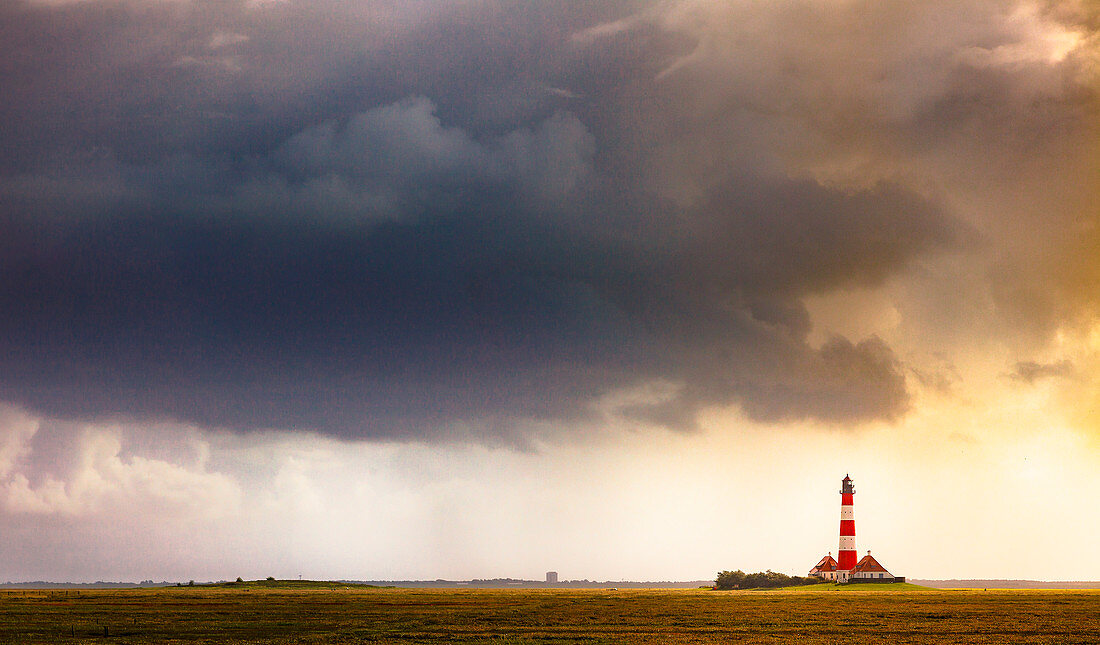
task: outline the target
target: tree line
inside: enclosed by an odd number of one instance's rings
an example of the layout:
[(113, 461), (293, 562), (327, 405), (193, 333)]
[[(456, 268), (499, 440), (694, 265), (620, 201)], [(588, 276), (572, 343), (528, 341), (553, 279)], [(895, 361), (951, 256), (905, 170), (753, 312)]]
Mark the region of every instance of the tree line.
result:
[(737, 589), (768, 588), (774, 588), (817, 584), (825, 581), (821, 578), (811, 577), (790, 576), (769, 570), (764, 572), (746, 573), (740, 570), (734, 571), (722, 571), (718, 573), (715, 583), (715, 587), (720, 590)]

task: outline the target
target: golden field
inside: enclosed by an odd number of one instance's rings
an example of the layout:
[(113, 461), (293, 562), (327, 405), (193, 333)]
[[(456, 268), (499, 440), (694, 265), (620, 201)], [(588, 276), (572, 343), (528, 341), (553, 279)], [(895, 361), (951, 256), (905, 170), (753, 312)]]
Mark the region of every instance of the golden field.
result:
[(1025, 643), (1100, 644), (1100, 591), (1024, 590), (932, 590), (911, 585), (840, 587), (831, 585), (770, 591), (730, 591), (642, 589), (619, 590), (476, 590), (368, 588), (326, 583), (282, 584), (247, 583), (238, 585), (111, 590), (0, 590), (0, 643), (421, 643), (838, 643)]

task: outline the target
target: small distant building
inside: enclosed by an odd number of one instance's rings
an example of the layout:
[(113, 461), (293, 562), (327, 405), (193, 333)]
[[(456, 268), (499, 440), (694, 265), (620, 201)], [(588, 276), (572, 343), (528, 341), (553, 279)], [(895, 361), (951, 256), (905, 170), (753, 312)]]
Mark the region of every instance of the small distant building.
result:
[(554, 584), (558, 583), (558, 573), (555, 571), (547, 571), (546, 574), (546, 583), (550, 584)]

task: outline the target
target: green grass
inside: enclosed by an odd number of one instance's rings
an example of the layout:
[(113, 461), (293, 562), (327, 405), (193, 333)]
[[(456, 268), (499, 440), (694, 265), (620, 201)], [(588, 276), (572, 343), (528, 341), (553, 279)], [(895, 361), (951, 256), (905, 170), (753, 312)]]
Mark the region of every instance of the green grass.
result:
[(852, 640), (862, 643), (1039, 643), (1080, 644), (1100, 642), (1100, 591), (937, 590), (886, 585), (875, 588), (842, 588), (829, 585), (769, 591), (652, 590), (479, 590), (358, 588), (331, 582), (319, 587), (288, 581), (273, 585), (264, 582), (230, 585), (114, 590), (0, 591), (0, 643), (295, 643), (730, 643), (833, 643)]

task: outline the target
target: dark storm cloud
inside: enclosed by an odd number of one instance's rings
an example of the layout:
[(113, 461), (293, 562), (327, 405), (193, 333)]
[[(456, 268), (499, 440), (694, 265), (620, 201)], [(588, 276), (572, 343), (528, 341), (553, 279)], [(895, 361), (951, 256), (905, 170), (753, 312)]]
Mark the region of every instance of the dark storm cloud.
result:
[[(917, 254), (951, 243), (955, 226), (936, 206), (894, 184), (844, 190), (774, 172), (747, 138), (716, 138), (711, 166), (687, 197), (649, 183), (665, 152), (706, 139), (707, 119), (677, 117), (682, 85), (662, 83), (660, 74), (695, 43), (642, 22), (624, 35), (575, 38), (586, 28), (634, 14), (635, 4), (589, 7), (480, 3), (453, 7), (275, 3), (158, 4), (89, 2), (52, 9), (30, 4), (2, 8), (4, 100), (0, 150), (0, 399), (63, 418), (171, 418), (210, 426), (313, 429), (346, 437), (509, 436), (530, 422), (581, 424), (610, 413), (676, 428), (690, 428), (699, 409), (736, 403), (752, 418), (771, 421), (810, 418), (839, 422), (898, 417), (909, 404), (901, 365), (883, 341), (834, 338), (819, 349), (806, 344), (811, 322), (799, 298), (841, 286), (874, 284), (906, 267)], [(600, 397), (649, 383), (668, 383), (667, 392), (650, 400), (599, 408)], [(745, 131), (712, 114), (714, 132)], [(723, 154), (721, 140), (742, 146)]]

